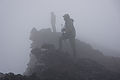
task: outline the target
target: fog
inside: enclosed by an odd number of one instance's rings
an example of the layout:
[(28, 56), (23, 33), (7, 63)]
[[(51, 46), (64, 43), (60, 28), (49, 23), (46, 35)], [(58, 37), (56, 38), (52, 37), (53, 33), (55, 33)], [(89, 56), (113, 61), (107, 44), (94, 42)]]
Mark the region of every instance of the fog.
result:
[(92, 45), (97, 45), (102, 46), (106, 48), (111, 49), (120, 53), (120, 25), (120, 1), (118, 0), (0, 0), (0, 51), (0, 72), (6, 73), (7, 72), (23, 73), (25, 70), (27, 66), (27, 64), (29, 60), (30, 49), (30, 45), (31, 41), (29, 39), (30, 34), (30, 30), (34, 27), (38, 29), (49, 27), (51, 27), (50, 20), (50, 15), (51, 11), (54, 11), (57, 17), (57, 21), (56, 28), (57, 26), (57, 31), (60, 31), (61, 27), (61, 24), (65, 24), (62, 16), (66, 13), (69, 13), (72, 18), (74, 19), (74, 23), (77, 33), (77, 38), (81, 40), (85, 41)]

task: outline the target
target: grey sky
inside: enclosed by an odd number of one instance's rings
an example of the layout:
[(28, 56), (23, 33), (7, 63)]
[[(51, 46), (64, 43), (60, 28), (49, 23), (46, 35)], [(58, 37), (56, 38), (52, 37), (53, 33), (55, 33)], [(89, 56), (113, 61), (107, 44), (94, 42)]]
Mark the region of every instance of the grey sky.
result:
[(80, 40), (85, 40), (92, 44), (92, 43), (96, 43), (114, 50), (119, 51), (120, 51), (120, 5), (120, 1), (118, 0), (0, 0), (0, 50), (0, 72), (8, 72), (23, 73), (26, 67), (27, 62), (28, 64), (30, 50), (29, 47), (30, 47), (30, 43), (29, 39), (30, 31), (33, 27), (35, 27), (39, 29), (41, 28), (50, 27), (50, 11), (54, 11), (57, 17), (57, 29), (58, 31), (62, 28), (61, 27), (60, 25), (64, 23), (62, 16), (66, 13), (69, 13), (71, 16), (75, 21), (75, 27), (77, 31), (77, 38), (82, 39)]

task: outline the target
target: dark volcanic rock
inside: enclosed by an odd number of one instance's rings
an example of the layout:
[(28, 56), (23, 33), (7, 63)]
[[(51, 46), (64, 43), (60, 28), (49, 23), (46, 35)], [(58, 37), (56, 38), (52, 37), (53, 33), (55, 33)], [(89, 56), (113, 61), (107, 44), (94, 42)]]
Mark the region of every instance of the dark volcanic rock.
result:
[[(36, 74), (38, 78), (39, 77), (42, 80), (119, 80), (120, 78), (118, 73), (112, 72), (106, 69), (103, 65), (99, 64), (95, 61), (88, 59), (82, 58), (84, 59), (78, 59), (74, 57), (73, 57), (69, 54), (62, 51), (57, 50), (53, 48), (52, 49), (46, 48), (44, 49), (46, 50), (42, 50), (41, 48), (36, 48), (31, 51), (34, 56), (35, 56), (37, 61), (36, 66), (35, 64), (32, 72)], [(44, 45), (47, 46), (54, 46), (52, 45)], [(30, 71), (29, 73), (31, 73)]]
[(1, 72), (2, 76), (0, 76), (0, 80), (41, 80), (33, 74), (29, 76), (24, 76), (20, 74), (8, 73), (4, 74), (2, 73)]
[(31, 48), (32, 48), (30, 56), (30, 60), (28, 64), (28, 68), (26, 70), (24, 74), (27, 75), (29, 75), (36, 74), (37, 78), (38, 76), (40, 80), (119, 80), (120, 78), (118, 75), (120, 74), (116, 72), (118, 71), (119, 73), (120, 69), (120, 62), (119, 64), (120, 58), (111, 57), (109, 56), (105, 56), (98, 50), (93, 49), (90, 45), (85, 43), (81, 41), (76, 39), (77, 55), (77, 57), (73, 57), (72, 54), (71, 48), (68, 42), (69, 41), (64, 41), (63, 47), (63, 51), (57, 50), (58, 46), (58, 41), (61, 34), (57, 32), (51, 32), (51, 30), (49, 29), (43, 29), (39, 31), (38, 31), (34, 28), (31, 33), (30, 40), (32, 40)]

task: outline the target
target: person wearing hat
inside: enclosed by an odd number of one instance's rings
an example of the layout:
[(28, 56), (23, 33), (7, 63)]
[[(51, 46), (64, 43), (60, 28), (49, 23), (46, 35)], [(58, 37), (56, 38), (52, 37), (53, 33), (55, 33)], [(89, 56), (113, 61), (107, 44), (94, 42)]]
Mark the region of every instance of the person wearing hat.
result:
[(61, 51), (62, 47), (62, 41), (68, 39), (69, 39), (69, 41), (71, 45), (73, 51), (74, 57), (76, 55), (76, 51), (75, 40), (76, 32), (73, 24), (74, 20), (70, 18), (69, 14), (65, 14), (63, 17), (65, 22), (64, 28), (61, 30), (62, 34), (59, 40), (59, 48)]

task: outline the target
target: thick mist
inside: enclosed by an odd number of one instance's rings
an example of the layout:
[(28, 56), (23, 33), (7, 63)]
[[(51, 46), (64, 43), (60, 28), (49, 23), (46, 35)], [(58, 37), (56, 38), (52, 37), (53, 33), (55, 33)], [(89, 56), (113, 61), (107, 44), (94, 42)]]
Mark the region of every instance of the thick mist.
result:
[(54, 11), (57, 17), (57, 23), (56, 28), (57, 26), (57, 31), (60, 31), (61, 27), (61, 24), (65, 24), (62, 16), (66, 13), (69, 13), (72, 18), (74, 19), (74, 23), (77, 33), (77, 38), (83, 41), (87, 42), (91, 44), (96, 48), (98, 49), (102, 47), (105, 48), (116, 51), (116, 52), (120, 53), (120, 25), (120, 1), (118, 0), (58, 0), (8, 0), (0, 0), (0, 51), (0, 72), (6, 73), (7, 72), (23, 73), (25, 71), (27, 64), (29, 60), (30, 48), (30, 43), (31, 43), (29, 39), (30, 34), (30, 30), (34, 27), (38, 29), (49, 27), (51, 27), (50, 20), (50, 15), (51, 11)]

